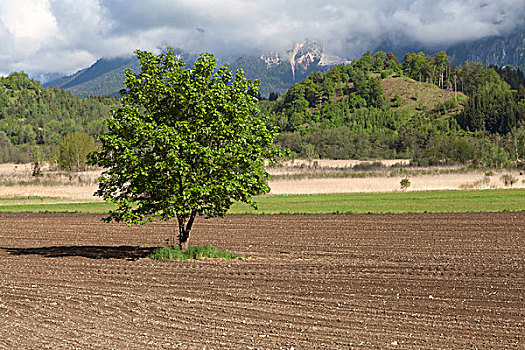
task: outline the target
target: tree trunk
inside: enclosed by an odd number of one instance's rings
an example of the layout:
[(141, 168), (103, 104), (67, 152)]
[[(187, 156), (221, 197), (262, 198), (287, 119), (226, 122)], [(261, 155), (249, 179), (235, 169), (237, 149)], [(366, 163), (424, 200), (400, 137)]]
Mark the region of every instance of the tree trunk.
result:
[(516, 165), (519, 165), (519, 152), (518, 148), (517, 137), (514, 132), (511, 132), (511, 137), (513, 137), (514, 141), (515, 150), (516, 158)]
[(189, 232), (183, 237), (185, 238), (180, 238), (179, 241), (179, 247), (181, 251), (183, 251), (187, 249), (189, 245)]
[[(178, 233), (179, 231), (178, 240), (179, 249), (184, 250), (188, 248), (190, 235), (194, 220), (196, 216), (196, 212), (194, 210), (189, 216), (185, 215), (177, 215), (178, 221)], [(173, 240), (172, 245), (175, 245), (175, 240)]]
[(454, 99), (457, 104), (457, 75), (454, 75)]

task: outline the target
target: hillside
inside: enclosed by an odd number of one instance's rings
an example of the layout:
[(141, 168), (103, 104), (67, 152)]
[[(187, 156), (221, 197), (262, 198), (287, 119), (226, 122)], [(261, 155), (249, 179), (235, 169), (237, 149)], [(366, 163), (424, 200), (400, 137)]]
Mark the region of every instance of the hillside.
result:
[[(464, 101), (467, 97), (461, 92), (456, 93), (452, 90), (441, 89), (434, 84), (416, 81), (405, 76), (391, 75), (382, 80), (382, 86), (386, 101), (391, 101), (391, 106), (401, 111), (405, 111), (412, 114), (421, 111), (429, 111), (434, 110), (444, 104), (449, 103), (456, 98), (460, 101)], [(457, 113), (462, 109), (462, 105), (458, 104), (454, 111)]]
[(136, 73), (140, 71), (140, 66), (138, 61), (135, 56), (126, 58), (101, 59), (88, 68), (81, 70), (70, 76), (63, 77), (45, 84), (44, 87), (54, 86), (68, 90), (75, 95), (79, 97), (100, 96), (115, 96), (123, 87), (122, 83), (125, 78), (125, 70), (128, 69)]
[[(470, 64), (460, 68), (453, 67), (448, 61), (448, 56), (442, 52), (432, 56), (417, 54), (407, 54), (401, 66), (394, 54), (379, 52), (374, 55), (368, 53), (348, 66), (340, 65), (332, 67), (327, 73), (314, 72), (305, 80), (294, 85), (281, 97), (274, 102), (268, 101), (262, 104), (264, 111), (270, 114), (270, 121), (281, 131), (276, 140), (278, 144), (291, 150), (293, 155), (308, 158), (360, 159), (411, 158), (415, 164), (427, 165), (431, 164), (466, 163), (492, 165), (508, 163), (525, 153), (525, 93), (512, 91), (495, 70), (486, 68), (481, 64)], [(452, 88), (458, 89), (456, 98)], [(525, 91), (522, 85), (519, 91)]]
[(53, 147), (60, 143), (63, 136), (76, 131), (80, 131), (93, 135), (100, 133), (105, 128), (103, 120), (109, 115), (109, 109), (118, 101), (111, 99), (97, 98), (80, 98), (67, 91), (55, 87), (43, 88), (39, 82), (32, 80), (24, 73), (13, 73), (7, 77), (0, 78), (0, 162), (13, 162), (26, 163), (32, 161), (34, 154), (42, 152), (48, 154)]
[[(269, 123), (277, 127), (280, 133), (275, 141), (291, 151), (292, 157), (350, 159), (412, 158), (416, 165), (456, 163), (495, 166), (515, 164), (525, 156), (525, 91), (522, 73), (491, 69), (477, 63), (471, 63), (459, 68), (450, 64), (445, 53), (428, 56), (422, 53), (406, 55), (402, 65), (392, 53), (379, 52), (374, 55), (369, 53), (347, 65), (332, 66), (327, 72), (313, 71), (303, 80), (294, 84), (277, 100), (260, 100), (261, 111), (269, 116)], [(119, 101), (100, 97), (80, 99), (69, 92), (56, 87), (44, 88), (24, 73), (14, 73), (0, 80), (0, 162), (30, 162), (37, 153), (47, 155), (65, 136), (79, 130), (93, 136), (104, 130), (104, 120), (109, 114), (110, 107)], [(75, 80), (81, 87), (115, 71), (109, 63), (84, 72), (61, 82), (73, 89)], [(304, 52), (299, 57), (310, 66), (319, 62), (316, 57)], [(291, 63), (265, 62), (286, 74), (285, 65)], [(293, 74), (308, 74), (308, 66), (302, 66)], [(502, 80), (501, 76), (519, 86), (513, 90)], [(458, 89), (456, 102), (451, 88)], [(93, 81), (86, 76), (97, 76)]]

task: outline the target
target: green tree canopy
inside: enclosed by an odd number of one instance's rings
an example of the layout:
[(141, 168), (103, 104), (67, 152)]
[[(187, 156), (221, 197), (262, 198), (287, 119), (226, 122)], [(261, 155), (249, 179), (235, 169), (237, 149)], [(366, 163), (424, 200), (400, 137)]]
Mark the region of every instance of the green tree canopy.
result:
[[(281, 151), (272, 144), (276, 132), (266, 126), (266, 118), (259, 113), (256, 99), (258, 84), (245, 78), (242, 69), (237, 70), (235, 76), (225, 65), (216, 71), (216, 59), (210, 54), (201, 54), (192, 68), (184, 69), (185, 63), (177, 60), (175, 53), (169, 47), (166, 52), (158, 55), (137, 50), (136, 54), (141, 64), (141, 74), (126, 73), (126, 90), (122, 91), (121, 105), (107, 121), (108, 132), (100, 135), (101, 150), (92, 155), (91, 162), (106, 169), (101, 176), (97, 195), (118, 205), (106, 220), (124, 221), (130, 224), (144, 224), (155, 219), (168, 220), (176, 217), (178, 221), (178, 241), (181, 249), (187, 247), (193, 222), (197, 214), (207, 217), (224, 216), (235, 200), (255, 205), (252, 196), (268, 192), (267, 174), (264, 168), (265, 159), (273, 160)], [(174, 232), (172, 244), (176, 241)]]
[(98, 148), (95, 139), (84, 132), (73, 132), (63, 137), (61, 142), (58, 147), (55, 148), (51, 158), (58, 168), (70, 171), (77, 171), (86, 170), (87, 164), (87, 157), (89, 153), (94, 151)]

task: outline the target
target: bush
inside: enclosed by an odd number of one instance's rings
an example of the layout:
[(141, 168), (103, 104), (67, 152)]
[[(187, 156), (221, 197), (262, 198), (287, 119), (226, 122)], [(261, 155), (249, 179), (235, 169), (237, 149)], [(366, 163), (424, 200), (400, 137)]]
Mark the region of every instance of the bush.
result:
[(369, 162), (365, 162), (356, 164), (352, 167), (354, 170), (358, 170), (365, 171), (376, 169), (380, 169), (384, 167), (382, 163), (378, 161), (376, 162), (371, 163)]
[(501, 180), (503, 181), (505, 186), (511, 186), (519, 180), (515, 177), (509, 174), (506, 174), (501, 176)]
[(409, 181), (408, 177), (403, 178), (400, 182), (400, 186), (402, 190), (405, 190), (409, 188), (411, 184), (410, 179)]
[(157, 260), (163, 259), (187, 261), (188, 260), (198, 260), (206, 258), (216, 258), (233, 259), (240, 258), (240, 256), (231, 252), (224, 250), (218, 250), (214, 247), (210, 245), (200, 245), (196, 246), (188, 246), (188, 248), (182, 251), (180, 250), (179, 246), (171, 246), (157, 249), (157, 250), (148, 256), (151, 258)]
[(401, 106), (401, 98), (400, 96), (396, 94), (392, 100), (390, 101), (392, 102), (391, 106), (393, 107), (397, 107)]

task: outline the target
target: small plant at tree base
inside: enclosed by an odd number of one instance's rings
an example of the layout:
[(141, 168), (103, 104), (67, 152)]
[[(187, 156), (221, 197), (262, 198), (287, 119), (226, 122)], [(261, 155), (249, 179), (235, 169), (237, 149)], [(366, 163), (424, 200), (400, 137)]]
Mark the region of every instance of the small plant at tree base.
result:
[(157, 260), (163, 259), (187, 261), (188, 260), (197, 260), (209, 258), (213, 258), (234, 259), (241, 258), (241, 256), (225, 250), (218, 250), (214, 247), (210, 245), (200, 245), (196, 246), (188, 246), (185, 250), (181, 250), (179, 246), (170, 246), (158, 249), (148, 256), (151, 258)]
[(90, 164), (104, 168), (96, 194), (118, 206), (105, 220), (142, 225), (155, 220), (165, 221), (177, 217), (178, 229), (172, 231), (171, 245), (178, 243), (181, 251), (188, 247), (191, 229), (197, 216), (211, 217), (224, 216), (235, 201), (244, 202), (256, 207), (252, 197), (269, 191), (264, 163), (265, 159), (275, 162), (282, 152), (273, 142), (277, 130), (268, 127), (267, 117), (258, 112), (257, 101), (258, 83), (245, 78), (242, 69), (234, 74), (224, 66), (216, 71), (216, 59), (210, 54), (201, 54), (192, 68), (184, 69), (185, 63), (179, 60), (171, 47), (166, 52), (157, 55), (137, 49), (136, 53), (141, 65), (141, 74), (135, 74), (127, 70), (125, 83), (127, 89), (121, 91), (121, 104), (107, 120), (108, 131), (100, 135), (101, 149), (90, 155)]
[(403, 178), (400, 182), (400, 186), (402, 190), (405, 190), (409, 188), (411, 184), (410, 179), (409, 181), (408, 177)]

